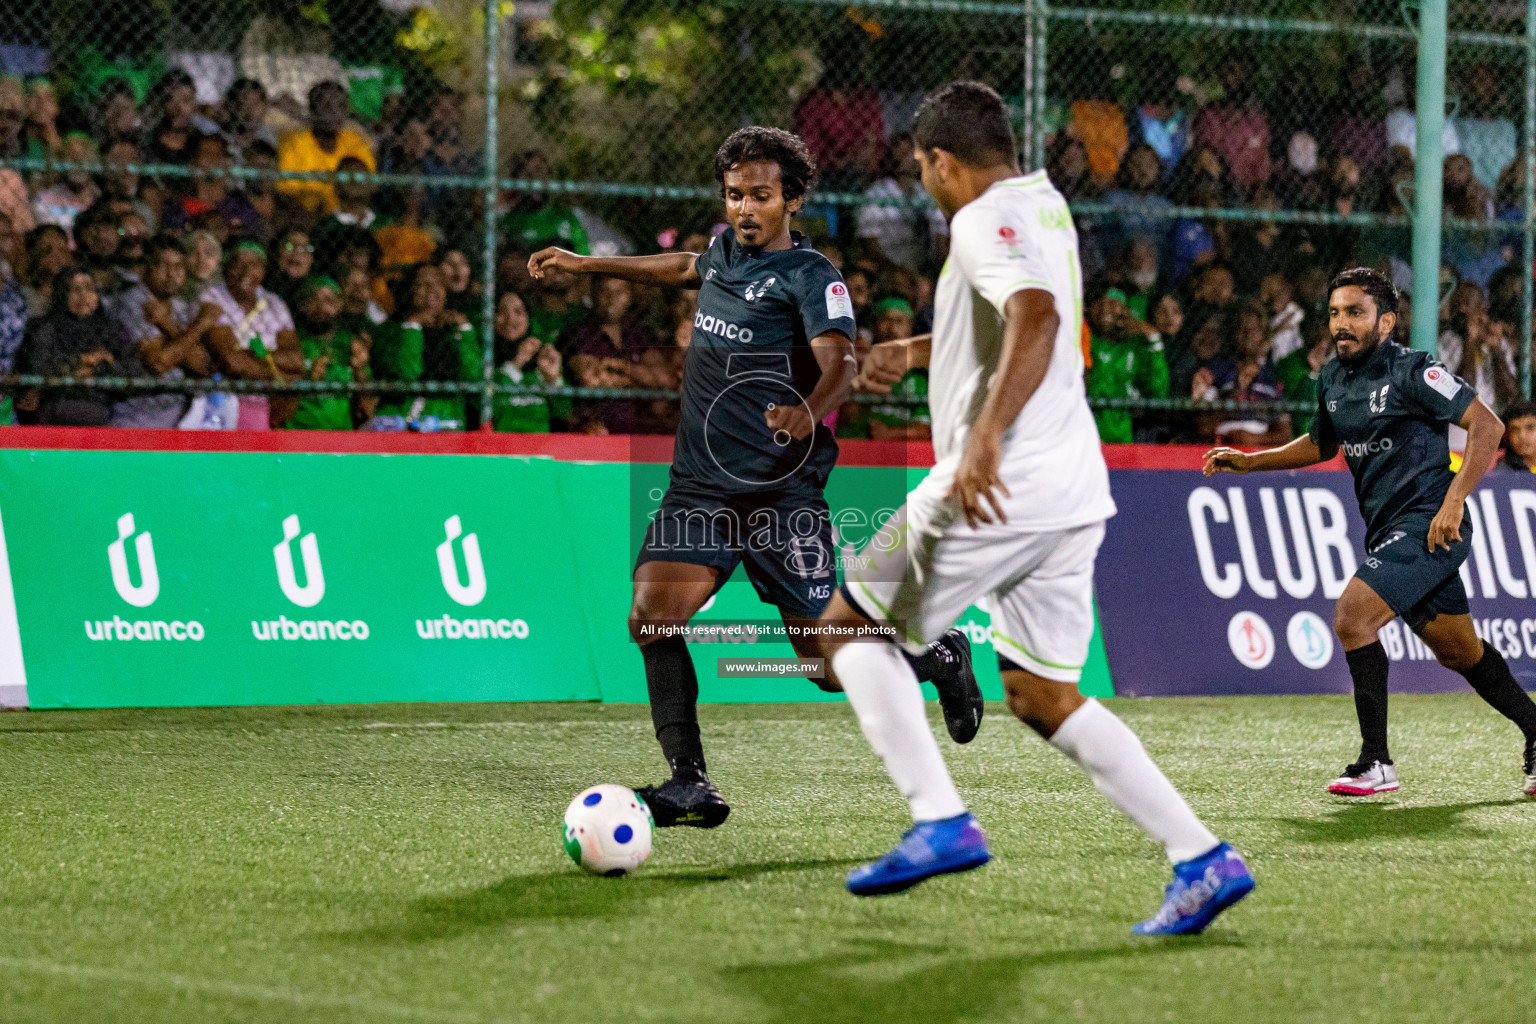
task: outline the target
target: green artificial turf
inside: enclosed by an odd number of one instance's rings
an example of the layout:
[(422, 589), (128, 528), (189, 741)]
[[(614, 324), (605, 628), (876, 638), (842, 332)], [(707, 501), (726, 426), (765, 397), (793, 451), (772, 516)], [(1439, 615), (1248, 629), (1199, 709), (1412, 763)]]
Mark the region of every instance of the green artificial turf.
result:
[(564, 856), (559, 817), (573, 794), (599, 780), (638, 784), (659, 774), (644, 708), (589, 705), (391, 705), (359, 707), (21, 713), (0, 716), (0, 1022), (247, 1022), (476, 1021), (946, 1024), (959, 1021), (1510, 1022), (1536, 1020), (1536, 804), (1518, 799), (1518, 734), (1472, 696), (1394, 698), (1394, 749), (1406, 788), (1397, 796), (1347, 804), (1321, 786), (1356, 750), (1352, 707), (1341, 697), (1110, 701), (1214, 828), (1249, 857), (1260, 888), (1197, 940), (1136, 940), (1128, 927), (1157, 908), (1168, 871), (1162, 855), (1063, 759), (995, 706), (971, 747), (943, 743), (960, 787), (987, 828), (996, 860), (986, 868), (880, 900), (854, 900), (841, 887), (848, 868), (885, 850), (907, 825), (903, 807), (843, 705), (709, 706), (702, 712), (713, 772), (735, 810), (723, 829), (660, 831), (650, 863), (629, 879), (585, 877)]

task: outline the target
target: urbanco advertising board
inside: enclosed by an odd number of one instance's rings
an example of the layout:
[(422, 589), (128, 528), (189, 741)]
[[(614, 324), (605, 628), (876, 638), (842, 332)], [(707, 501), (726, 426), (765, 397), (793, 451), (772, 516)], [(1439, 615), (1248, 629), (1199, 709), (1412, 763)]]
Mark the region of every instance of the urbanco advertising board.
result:
[[(582, 460), (578, 441), (576, 458), (426, 454), (40, 449), (0, 449), (0, 705), (41, 708), (474, 700), (647, 700), (642, 663), (626, 629), (635, 543), (666, 484), (667, 465)], [(846, 465), (836, 470), (827, 493), (849, 556), (897, 506), (926, 468)], [(717, 643), (690, 643), (706, 701), (836, 700), (802, 678), (720, 679), (717, 659), (733, 656), (793, 657), (788, 643), (763, 641), (747, 651)], [(747, 621), (777, 618), (738, 571), (700, 617)], [(972, 607), (959, 622), (976, 644), (976, 670), (988, 697), (1002, 696), (985, 611)], [(1097, 636), (1084, 692), (1113, 693)], [(137, 432), (100, 431), (103, 446)]]

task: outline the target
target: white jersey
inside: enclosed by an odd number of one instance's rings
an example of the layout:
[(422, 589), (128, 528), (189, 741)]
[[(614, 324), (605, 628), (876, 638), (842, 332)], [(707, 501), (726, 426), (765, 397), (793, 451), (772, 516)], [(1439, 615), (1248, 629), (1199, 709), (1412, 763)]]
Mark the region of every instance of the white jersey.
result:
[(1000, 477), (1012, 496), (1002, 501), (1009, 527), (1029, 531), (1063, 530), (1107, 519), (1116, 513), (1096, 425), (1086, 400), (1081, 342), (1082, 288), (1077, 235), (1065, 200), (1042, 172), (998, 182), (952, 217), (950, 254), (937, 284), (928, 385), (935, 456), (939, 465), (958, 462), (970, 428), (981, 409), (1001, 353), (1004, 303), (1017, 291), (1033, 288), (1051, 292), (1060, 322), (1047, 375), (1003, 438)]

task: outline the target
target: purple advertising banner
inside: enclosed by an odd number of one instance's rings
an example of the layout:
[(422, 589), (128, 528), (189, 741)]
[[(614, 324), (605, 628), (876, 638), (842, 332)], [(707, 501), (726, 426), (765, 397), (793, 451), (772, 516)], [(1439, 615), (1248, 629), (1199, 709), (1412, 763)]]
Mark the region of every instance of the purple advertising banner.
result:
[[(1192, 469), (1117, 469), (1110, 474), (1119, 514), (1111, 520), (1097, 563), (1096, 592), (1103, 635), (1116, 694), (1129, 696), (1350, 693), (1351, 685), (1342, 650), (1332, 630), (1333, 606), (1363, 555), (1364, 529), (1347, 471), (1313, 471), (1206, 477)], [(1536, 687), (1536, 476), (1494, 469), (1467, 503), (1465, 520), (1474, 530), (1472, 551), (1461, 571), (1478, 634), (1500, 651), (1523, 686)], [(1398, 692), (1444, 692), (1465, 689), (1463, 678), (1439, 666), (1426, 646), (1398, 618), (1379, 634), (1392, 662), (1391, 687)]]

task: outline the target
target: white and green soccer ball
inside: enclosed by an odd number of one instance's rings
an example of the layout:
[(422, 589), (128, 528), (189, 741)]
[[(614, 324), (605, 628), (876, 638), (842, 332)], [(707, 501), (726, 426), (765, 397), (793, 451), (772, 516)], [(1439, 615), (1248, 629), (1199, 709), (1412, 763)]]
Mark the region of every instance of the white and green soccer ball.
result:
[(571, 858), (587, 872), (608, 876), (621, 876), (639, 867), (651, 854), (654, 826), (652, 813), (644, 801), (629, 788), (614, 784), (599, 784), (579, 793), (565, 811), (563, 835), (564, 848)]

